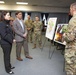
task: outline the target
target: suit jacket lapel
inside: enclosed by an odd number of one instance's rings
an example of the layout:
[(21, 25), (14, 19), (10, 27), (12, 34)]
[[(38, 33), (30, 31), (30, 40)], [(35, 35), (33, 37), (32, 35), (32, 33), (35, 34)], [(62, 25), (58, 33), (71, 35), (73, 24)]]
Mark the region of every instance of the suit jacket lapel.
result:
[[(18, 25), (20, 26), (22, 30), (23, 30), (23, 29), (19, 21), (17, 20)], [(23, 19), (22, 22), (24, 29), (24, 33), (25, 31), (25, 26), (23, 22)]]
[(25, 31), (25, 26), (23, 20), (22, 21), (24, 29)]
[(18, 25), (22, 28), (22, 27), (19, 21), (17, 20)]

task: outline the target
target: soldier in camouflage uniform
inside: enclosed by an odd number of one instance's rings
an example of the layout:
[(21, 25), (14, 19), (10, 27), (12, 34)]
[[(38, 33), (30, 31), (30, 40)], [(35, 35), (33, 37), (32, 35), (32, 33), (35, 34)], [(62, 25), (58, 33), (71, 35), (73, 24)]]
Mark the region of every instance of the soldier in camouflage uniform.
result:
[(65, 55), (65, 66), (66, 74), (69, 75), (76, 75), (76, 2), (72, 4), (71, 4), (70, 8), (70, 12), (72, 16), (73, 16), (69, 22), (68, 28), (68, 32), (66, 34), (65, 32), (64, 39), (66, 42)]
[(31, 18), (30, 20), (30, 15), (28, 15), (28, 18), (25, 22), (26, 28), (27, 26), (28, 36), (28, 42), (29, 40), (32, 44), (32, 29), (33, 27)]
[(36, 48), (37, 40), (40, 48), (41, 48), (42, 41), (41, 37), (42, 27), (42, 22), (39, 21), (39, 17), (37, 16), (36, 15), (35, 20), (33, 24), (34, 32), (33, 39), (34, 43), (33, 41), (34, 45), (33, 49)]

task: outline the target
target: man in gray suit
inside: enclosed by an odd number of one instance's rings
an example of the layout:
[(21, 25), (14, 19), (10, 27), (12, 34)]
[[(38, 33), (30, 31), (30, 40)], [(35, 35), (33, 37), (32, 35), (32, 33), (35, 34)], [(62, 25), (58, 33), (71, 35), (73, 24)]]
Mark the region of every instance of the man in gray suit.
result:
[(33, 59), (30, 55), (29, 57), (29, 53), (27, 39), (27, 28), (26, 30), (25, 25), (22, 19), (22, 12), (18, 11), (20, 12), (16, 12), (16, 14), (15, 12), (16, 18), (13, 23), (13, 27), (15, 32), (16, 46), (16, 54), (17, 60), (22, 61), (24, 60), (21, 58), (21, 49), (23, 45), (25, 56), (26, 58)]

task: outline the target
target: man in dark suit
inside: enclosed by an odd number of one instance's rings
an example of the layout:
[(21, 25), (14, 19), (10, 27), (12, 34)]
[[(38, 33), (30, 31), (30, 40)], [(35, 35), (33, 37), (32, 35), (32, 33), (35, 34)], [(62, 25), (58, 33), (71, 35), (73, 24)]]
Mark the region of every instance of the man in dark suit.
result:
[(24, 60), (21, 58), (21, 49), (23, 45), (25, 56), (27, 58), (32, 59), (31, 55), (30, 57), (29, 54), (28, 46), (27, 39), (27, 28), (26, 30), (25, 25), (22, 19), (22, 12), (18, 11), (20, 12), (16, 12), (15, 16), (16, 14), (16, 19), (14, 20), (13, 25), (15, 33), (16, 45), (16, 52), (17, 60), (22, 61)]

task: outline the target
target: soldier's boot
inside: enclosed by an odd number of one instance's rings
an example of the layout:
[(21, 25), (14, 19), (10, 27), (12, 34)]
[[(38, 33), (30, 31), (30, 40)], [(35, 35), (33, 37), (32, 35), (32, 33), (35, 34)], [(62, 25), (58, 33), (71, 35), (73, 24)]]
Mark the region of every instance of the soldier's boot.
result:
[(35, 49), (36, 48), (36, 44), (35, 43), (32, 49)]

